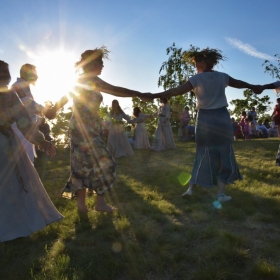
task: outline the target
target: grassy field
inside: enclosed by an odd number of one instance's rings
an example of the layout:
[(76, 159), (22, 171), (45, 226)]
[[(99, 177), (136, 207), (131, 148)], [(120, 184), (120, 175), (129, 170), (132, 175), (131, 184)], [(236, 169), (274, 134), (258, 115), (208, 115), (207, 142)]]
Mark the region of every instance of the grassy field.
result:
[[(23, 238), (0, 244), (0, 279), (98, 279), (102, 280), (111, 279), (129, 280), (134, 279), (168, 280), (173, 279), (280, 279), (280, 167), (275, 166), (275, 158), (280, 140), (271, 138), (248, 141), (239, 140), (234, 143), (237, 160), (244, 179), (228, 187), (226, 193), (233, 197), (232, 201), (223, 204), (220, 209), (215, 203), (216, 195), (216, 188), (208, 190), (198, 186), (193, 196), (184, 199), (180, 196), (187, 188), (183, 185), (191, 172), (195, 150), (195, 142), (177, 143), (177, 150), (160, 152), (135, 151), (135, 157), (117, 159), (117, 179), (113, 191), (106, 196), (107, 200), (119, 210), (112, 214), (102, 213), (91, 210), (87, 216), (79, 216), (76, 210), (76, 201), (60, 198), (59, 194), (69, 175), (69, 150), (59, 150), (57, 156), (51, 160), (42, 155), (35, 163), (46, 189), (57, 208), (66, 217), (63, 221), (51, 225), (27, 238)], [(88, 207), (93, 209), (96, 197), (92, 196), (87, 198)]]

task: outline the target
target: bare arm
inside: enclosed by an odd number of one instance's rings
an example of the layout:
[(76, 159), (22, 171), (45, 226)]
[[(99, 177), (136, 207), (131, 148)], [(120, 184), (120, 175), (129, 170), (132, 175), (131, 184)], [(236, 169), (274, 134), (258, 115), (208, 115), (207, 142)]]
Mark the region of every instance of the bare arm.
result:
[(192, 90), (193, 88), (192, 84), (188, 81), (182, 85), (175, 88), (170, 89), (163, 92), (157, 93), (152, 95), (153, 98), (161, 98), (163, 97), (168, 98), (173, 96), (182, 95)]
[(246, 88), (254, 90), (255, 86), (253, 85), (240, 80), (237, 80), (229, 76), (229, 86), (232, 87), (240, 89), (242, 88)]
[(270, 83), (272, 84), (268, 84), (262, 85), (263, 90), (270, 89), (276, 89), (277, 87), (278, 86), (274, 83)]
[(114, 86), (110, 84), (109, 84), (97, 77), (96, 77), (95, 83), (96, 81), (96, 89), (102, 92), (110, 94), (115, 96), (122, 97), (136, 97), (141, 95), (141, 93), (137, 91), (132, 90), (125, 88)]

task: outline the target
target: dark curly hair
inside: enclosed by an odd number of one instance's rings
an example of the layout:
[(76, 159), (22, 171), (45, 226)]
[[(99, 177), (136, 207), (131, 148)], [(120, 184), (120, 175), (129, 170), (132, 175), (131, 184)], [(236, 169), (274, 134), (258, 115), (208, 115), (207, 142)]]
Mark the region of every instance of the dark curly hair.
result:
[(197, 62), (199, 62), (204, 61), (207, 66), (211, 69), (221, 61), (223, 61), (227, 60), (227, 57), (223, 56), (221, 50), (217, 49), (212, 49), (208, 47), (204, 49), (203, 48), (200, 52), (199, 49), (191, 50), (184, 53), (184, 58), (186, 62), (193, 64)]
[(77, 63), (76, 61), (75, 66), (77, 71), (82, 68), (84, 72), (88, 72), (91, 67), (92, 63), (101, 63), (102, 61), (102, 59), (109, 59), (109, 55), (110, 51), (108, 50), (106, 46), (101, 46), (100, 48), (96, 48), (92, 50), (87, 50), (81, 54), (81, 58)]

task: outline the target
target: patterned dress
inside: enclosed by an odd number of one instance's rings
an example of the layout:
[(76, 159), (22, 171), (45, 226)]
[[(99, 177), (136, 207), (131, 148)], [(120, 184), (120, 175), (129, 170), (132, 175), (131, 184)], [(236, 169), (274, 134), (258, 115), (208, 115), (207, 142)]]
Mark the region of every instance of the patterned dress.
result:
[(103, 195), (107, 191), (111, 189), (116, 176), (116, 167), (114, 159), (107, 148), (101, 137), (102, 125), (99, 113), (99, 108), (103, 98), (100, 92), (95, 91), (95, 86), (94, 79), (89, 80), (83, 79), (85, 80), (79, 79), (79, 85), (73, 95), (73, 113), (70, 122), (69, 130), (70, 138), (71, 160), (70, 158), (71, 172), (70, 177), (62, 192), (62, 197), (72, 198), (78, 190), (86, 188), (93, 190), (99, 195)]

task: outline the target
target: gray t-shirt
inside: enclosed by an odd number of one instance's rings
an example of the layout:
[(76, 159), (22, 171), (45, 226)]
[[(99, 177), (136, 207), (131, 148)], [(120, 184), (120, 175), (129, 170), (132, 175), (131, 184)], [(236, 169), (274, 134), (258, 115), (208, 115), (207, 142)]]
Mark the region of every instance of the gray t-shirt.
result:
[(189, 80), (193, 86), (193, 90), (196, 96), (197, 100), (196, 109), (216, 109), (229, 106), (228, 105), (225, 93), (225, 87), (228, 86), (229, 81), (229, 77), (227, 74), (215, 71), (211, 72), (203, 72), (192, 76)]

